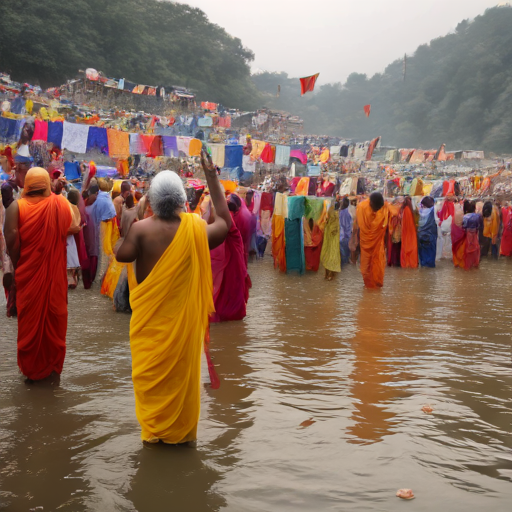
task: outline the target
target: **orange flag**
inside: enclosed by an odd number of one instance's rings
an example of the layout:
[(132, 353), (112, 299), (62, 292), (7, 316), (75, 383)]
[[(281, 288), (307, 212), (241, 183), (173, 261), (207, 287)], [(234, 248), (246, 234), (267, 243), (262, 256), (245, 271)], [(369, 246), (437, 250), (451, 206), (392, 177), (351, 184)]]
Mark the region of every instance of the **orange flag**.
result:
[(364, 106), (364, 112), (367, 118), (368, 117), (370, 116), (371, 106), (370, 104)]
[(319, 73), (316, 74), (308, 77), (300, 78), (301, 90), (301, 95), (303, 95), (307, 92), (312, 92), (314, 89), (315, 84), (317, 79), (319, 75)]

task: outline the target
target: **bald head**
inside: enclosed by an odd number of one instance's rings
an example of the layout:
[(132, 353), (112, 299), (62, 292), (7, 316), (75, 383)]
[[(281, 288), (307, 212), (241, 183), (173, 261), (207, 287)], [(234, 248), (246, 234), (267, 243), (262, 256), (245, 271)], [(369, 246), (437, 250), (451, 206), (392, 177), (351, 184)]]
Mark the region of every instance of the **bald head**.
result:
[(148, 194), (149, 202), (154, 213), (159, 217), (165, 220), (170, 220), (177, 217), (187, 201), (187, 197), (180, 177), (173, 171), (166, 170), (158, 173), (152, 181)]

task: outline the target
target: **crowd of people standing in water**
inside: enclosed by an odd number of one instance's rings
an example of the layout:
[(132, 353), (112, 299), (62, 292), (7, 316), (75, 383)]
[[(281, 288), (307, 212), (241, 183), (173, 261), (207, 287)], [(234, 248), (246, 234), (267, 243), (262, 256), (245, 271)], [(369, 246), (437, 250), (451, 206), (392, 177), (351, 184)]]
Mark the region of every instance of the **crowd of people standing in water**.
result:
[[(280, 192), (257, 195), (260, 216), (254, 214), (255, 194), (242, 196), (223, 188), (211, 159), (204, 150), (200, 155), (208, 192), (192, 214), (181, 178), (175, 172), (163, 171), (156, 175), (145, 197), (135, 192), (129, 181), (123, 181), (116, 196), (112, 198), (110, 181), (94, 177), (90, 169), (84, 172), (82, 193), (72, 187), (68, 191), (58, 174), (49, 174), (43, 167), (31, 168), (30, 156), (16, 155), (14, 173), (2, 186), (3, 226), (0, 248), (2, 252), (3, 284), (7, 299), (7, 316), (18, 316), (18, 368), (32, 382), (61, 374), (66, 352), (67, 294), (82, 278), (84, 289), (99, 281), (103, 293), (131, 311), (130, 337), (137, 418), (141, 425), (143, 441), (175, 444), (195, 440), (199, 416), (200, 366), (201, 349), (208, 346), (210, 322), (244, 319), (251, 283), (247, 268), (251, 252), (264, 254), (266, 245), (254, 235), (264, 233), (272, 223), (272, 253), (276, 266), (286, 271), (286, 223), (276, 221), (284, 212), (278, 203), (292, 198)], [(366, 198), (345, 196), (322, 201), (320, 209), (309, 207), (309, 218), (291, 226), (303, 230), (306, 269), (318, 270), (320, 260), (330, 281), (343, 264), (359, 262), (365, 287), (382, 287), (386, 265), (408, 268), (434, 267), (437, 258), (451, 257), (455, 265), (467, 269), (478, 267), (481, 256), (512, 256), (512, 209), (489, 201), (479, 203), (446, 198), (437, 204), (427, 195), (414, 207), (410, 196), (387, 203), (378, 191)]]
[(236, 193), (226, 196), (210, 158), (203, 152), (202, 163), (210, 198), (202, 216), (187, 212), (187, 198), (181, 178), (174, 172), (162, 171), (153, 180), (146, 196), (135, 198), (130, 182), (123, 182), (119, 195), (112, 200), (107, 180), (84, 176), (82, 194), (72, 188), (64, 193), (63, 181), (39, 167), (30, 168), (30, 159), (17, 156), (12, 178), (2, 185), (2, 197), (5, 214), (2, 233), (3, 283), (7, 298), (7, 315), (18, 317), (18, 366), (29, 382), (61, 375), (66, 352), (67, 304), (68, 289), (76, 287), (80, 267), (84, 288), (90, 288), (94, 280), (101, 281), (102, 290), (115, 266), (123, 266), (129, 273), (130, 337), (137, 416), (142, 427), (142, 440), (149, 442), (183, 443), (195, 439), (199, 416), (200, 364), (201, 351), (209, 336), (208, 322), (240, 319), (245, 317), (250, 281), (247, 271), (250, 241), (246, 239), (253, 219)]
[[(502, 207), (499, 202), (491, 201), (459, 200), (455, 197), (446, 197), (436, 203), (431, 196), (422, 197), (415, 209), (410, 196), (402, 197), (386, 203), (380, 193), (376, 192), (358, 204), (352, 204), (346, 196), (330, 208), (339, 208), (339, 233), (336, 224), (333, 233), (325, 233), (324, 238), (331, 236), (340, 240), (340, 263), (355, 263), (360, 255), (361, 269), (366, 287), (372, 288), (383, 286), (385, 266), (407, 268), (434, 267), (439, 259), (452, 259), (454, 266), (467, 270), (478, 268), (481, 258), (490, 255), (496, 259), (500, 256), (512, 257), (512, 206)], [(325, 273), (328, 279), (332, 278), (333, 270), (338, 273), (341, 269), (339, 264)]]

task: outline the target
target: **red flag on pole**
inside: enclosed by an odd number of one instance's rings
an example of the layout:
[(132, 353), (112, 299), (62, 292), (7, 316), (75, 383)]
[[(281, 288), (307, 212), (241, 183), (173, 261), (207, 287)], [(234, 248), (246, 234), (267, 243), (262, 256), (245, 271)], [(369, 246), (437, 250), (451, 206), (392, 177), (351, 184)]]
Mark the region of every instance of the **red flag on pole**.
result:
[(300, 78), (301, 90), (301, 95), (303, 95), (307, 92), (312, 92), (314, 89), (315, 84), (317, 79), (319, 75), (319, 73), (316, 74), (308, 77)]
[(364, 112), (367, 118), (368, 117), (370, 116), (371, 106), (370, 104), (364, 106)]

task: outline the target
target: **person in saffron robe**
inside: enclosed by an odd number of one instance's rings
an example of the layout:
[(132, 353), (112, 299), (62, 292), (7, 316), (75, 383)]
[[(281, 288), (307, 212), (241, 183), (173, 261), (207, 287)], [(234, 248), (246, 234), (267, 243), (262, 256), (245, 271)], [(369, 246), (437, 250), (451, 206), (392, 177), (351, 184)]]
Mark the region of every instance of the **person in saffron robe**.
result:
[(388, 208), (381, 193), (374, 191), (369, 198), (361, 202), (357, 207), (356, 213), (357, 225), (359, 229), (359, 237), (360, 255), (361, 261), (360, 265), (365, 287), (370, 288), (382, 287), (383, 285), (386, 262), (385, 249), (385, 235), (387, 230), (388, 220)]
[(480, 236), (481, 258), (487, 256), (490, 248), (491, 250), (492, 258), (497, 259), (498, 257), (498, 239), (500, 224), (500, 216), (498, 207), (490, 201), (486, 201), (483, 206), (482, 211), (482, 222), (480, 230)]
[(22, 373), (30, 380), (41, 380), (55, 373), (61, 375), (66, 349), (67, 309), (66, 238), (72, 226), (72, 214), (69, 202), (62, 196), (51, 193), (50, 177), (44, 168), (33, 168), (27, 172), (22, 198), (11, 204), (6, 213), (6, 239), (8, 250), (14, 266), (17, 294), (18, 324), (18, 364)]
[(196, 439), (200, 405), (200, 375), (201, 353), (210, 314), (214, 311), (212, 289), (210, 250), (222, 244), (231, 226), (231, 216), (213, 163), (203, 149), (201, 153), (202, 164), (216, 213), (215, 220), (209, 225), (197, 215), (184, 212), (187, 197), (181, 180), (175, 172), (162, 171), (156, 175), (151, 184), (148, 197), (154, 216), (133, 224), (117, 252), (117, 260), (126, 263), (136, 261), (136, 286), (130, 289), (130, 303), (132, 310), (130, 329), (130, 340), (132, 356), (132, 377), (134, 386), (137, 417), (142, 428), (141, 437), (143, 441), (154, 443), (160, 441), (170, 444), (185, 443)]
[(402, 206), (401, 219), (401, 239), (402, 241), (400, 259), (401, 259), (401, 268), (418, 268), (418, 244), (416, 226), (410, 197), (406, 197)]
[(418, 236), (418, 245), (419, 261), (421, 266), (433, 268), (435, 267), (435, 263), (437, 247), (437, 226), (435, 218), (434, 203), (435, 205), (434, 198), (427, 196), (421, 200), (419, 211)]
[(474, 201), (469, 201), (465, 201), (465, 210), (466, 212), (463, 218), (462, 228), (466, 231), (466, 243), (464, 255), (464, 268), (468, 270), (473, 267), (478, 268), (480, 260), (479, 230), (482, 224), (482, 218), (480, 214), (476, 213), (476, 205)]
[(350, 203), (348, 197), (344, 197), (341, 202), (339, 213), (340, 239), (340, 243), (341, 263), (344, 265), (349, 263), (350, 259), (350, 253), (349, 242), (352, 235), (353, 221), (353, 215), (352, 215), (349, 207)]

